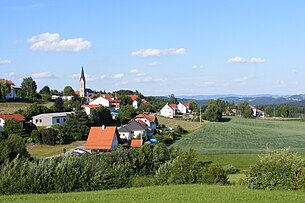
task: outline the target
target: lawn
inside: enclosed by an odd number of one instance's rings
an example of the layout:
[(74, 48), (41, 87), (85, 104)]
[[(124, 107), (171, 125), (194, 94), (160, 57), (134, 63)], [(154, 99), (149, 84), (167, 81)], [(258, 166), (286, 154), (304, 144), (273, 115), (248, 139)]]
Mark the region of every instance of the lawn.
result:
[[(1, 102), (0, 105), (0, 113), (13, 113), (20, 109), (25, 109), (34, 103), (30, 102)], [(48, 107), (52, 106), (55, 103), (51, 102), (38, 102), (42, 104), (43, 104)]]
[(31, 156), (31, 157), (38, 158), (43, 158), (55, 155), (62, 154), (65, 147), (67, 151), (74, 148), (84, 144), (86, 142), (84, 141), (76, 141), (69, 144), (63, 145), (53, 145), (55, 146), (47, 145), (42, 145), (44, 144), (38, 145), (28, 146), (27, 149)]
[(156, 117), (158, 118), (159, 125), (163, 125), (162, 124), (168, 127), (175, 128), (179, 125), (185, 130), (189, 132), (191, 132), (201, 127), (199, 122), (195, 122), (186, 120), (178, 119), (174, 118), (174, 119), (167, 118), (160, 116)]
[(0, 196), (0, 202), (7, 203), (21, 203), (25, 202), (38, 203), (42, 202), (47, 203), (52, 203), (56, 202), (69, 203), (112, 202), (261, 202), (284, 202), (282, 203), (291, 202), (304, 202), (305, 194), (303, 191), (275, 191), (253, 190), (247, 189), (243, 187), (211, 185), (199, 185), (195, 184), (193, 185), (160, 186), (152, 187), (134, 188), (103, 191), (69, 193), (30, 195), (22, 195)]
[(305, 153), (305, 127), (304, 122), (298, 121), (293, 122), (287, 121), (277, 121), (253, 119), (245, 119), (234, 117), (226, 118), (227, 122), (209, 122), (206, 127), (197, 130), (184, 136), (173, 145), (185, 149), (189, 149), (191, 148), (195, 150), (200, 154), (258, 154), (265, 153), (267, 148), (273, 150), (290, 147), (290, 151), (302, 153)]

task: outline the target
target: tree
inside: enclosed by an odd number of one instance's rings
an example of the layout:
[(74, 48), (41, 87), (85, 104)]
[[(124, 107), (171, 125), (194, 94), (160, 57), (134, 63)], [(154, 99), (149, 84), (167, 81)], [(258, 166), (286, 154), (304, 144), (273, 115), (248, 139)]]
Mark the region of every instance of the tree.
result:
[(64, 108), (64, 103), (61, 97), (59, 97), (55, 99), (54, 105), (56, 112), (63, 112)]
[(220, 121), (222, 117), (222, 113), (223, 111), (222, 107), (221, 100), (211, 100), (208, 102), (208, 106), (205, 111), (203, 115), (203, 116), (206, 120), (213, 121)]
[(131, 98), (129, 96), (125, 95), (121, 96), (120, 98), (121, 104), (120, 102), (121, 106), (128, 105), (132, 105), (132, 101), (133, 102)]
[(61, 143), (59, 141), (58, 134), (58, 130), (54, 128), (45, 128), (43, 129), (42, 129), (40, 133), (41, 135), (41, 140), (43, 144), (53, 145)]
[(46, 85), (46, 86), (43, 87), (39, 92), (39, 94), (49, 94), (50, 96), (51, 92), (50, 88)]
[(2, 80), (4, 79), (0, 80), (0, 97), (1, 99), (5, 99), (7, 94), (8, 94), (10, 90), (10, 86), (7, 80)]
[(24, 110), (19, 109), (17, 112), (18, 113), (22, 115), (27, 119), (25, 120), (30, 120), (33, 116), (43, 113), (49, 113), (50, 111), (50, 109), (49, 109), (45, 106), (41, 104), (34, 103)]
[(198, 110), (198, 105), (197, 104), (194, 100), (190, 100), (188, 101), (189, 107), (192, 111), (197, 112)]
[(178, 102), (177, 99), (174, 94), (170, 94), (172, 95), (169, 95), (168, 103), (172, 104), (176, 104)]
[(94, 109), (92, 113), (91, 120), (92, 125), (97, 126), (107, 125), (111, 125), (113, 121), (112, 118), (110, 110), (102, 106), (98, 109)]
[(80, 110), (76, 110), (75, 113), (70, 114), (68, 117), (64, 126), (64, 130), (62, 131), (66, 132), (67, 136), (68, 136), (74, 140), (86, 139), (87, 138), (90, 127), (90, 122), (89, 118), (85, 112), (81, 108)]
[(251, 118), (253, 115), (253, 111), (249, 103), (247, 102), (243, 102), (239, 104), (237, 110), (238, 114), (242, 117), (247, 118)]
[(66, 96), (74, 96), (75, 94), (75, 92), (71, 86), (65, 86), (63, 91), (63, 95)]
[(11, 161), (12, 160), (19, 154), (20, 157), (29, 157), (29, 154), (26, 149), (26, 146), (23, 140), (19, 135), (11, 134), (6, 140), (1, 142), (0, 145), (0, 164), (7, 160)]
[(121, 106), (121, 111), (118, 116), (118, 118), (122, 124), (128, 121), (136, 115), (136, 112), (134, 108), (130, 105), (126, 105), (122, 107)]
[(7, 119), (4, 124), (3, 131), (6, 135), (14, 134), (18, 135), (22, 135), (23, 131), (23, 130), (19, 124), (19, 121), (15, 118), (11, 118), (13, 119)]
[(37, 87), (36, 82), (31, 78), (33, 77), (26, 77), (28, 78), (23, 78), (20, 89), (17, 94), (18, 94), (18, 96), (24, 99), (34, 99), (36, 95), (36, 91)]

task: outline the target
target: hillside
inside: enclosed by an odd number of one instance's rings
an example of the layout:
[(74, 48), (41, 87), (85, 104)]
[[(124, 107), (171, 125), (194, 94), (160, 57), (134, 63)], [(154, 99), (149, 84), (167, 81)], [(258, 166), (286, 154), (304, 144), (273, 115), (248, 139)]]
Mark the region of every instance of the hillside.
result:
[(7, 203), (21, 203), (25, 202), (38, 203), (42, 202), (47, 203), (51, 202), (74, 203), (80, 203), (84, 202), (88, 203), (93, 202), (169, 202), (204, 202), (229, 202), (303, 202), (305, 197), (305, 193), (301, 191), (274, 191), (252, 190), (240, 187), (209, 185), (178, 185), (174, 186), (162, 186), (138, 188), (88, 192), (69, 193), (34, 195), (22, 195), (0, 196), (0, 202)]
[(271, 149), (278, 149), (290, 147), (291, 151), (295, 151), (301, 153), (305, 153), (305, 127), (304, 122), (278, 121), (251, 119), (245, 119), (234, 117), (227, 118), (228, 122), (209, 122), (205, 128), (199, 129), (187, 135), (173, 145), (185, 149), (194, 148), (199, 154), (216, 154), (239, 153), (245, 154), (250, 153), (264, 153), (267, 145)]

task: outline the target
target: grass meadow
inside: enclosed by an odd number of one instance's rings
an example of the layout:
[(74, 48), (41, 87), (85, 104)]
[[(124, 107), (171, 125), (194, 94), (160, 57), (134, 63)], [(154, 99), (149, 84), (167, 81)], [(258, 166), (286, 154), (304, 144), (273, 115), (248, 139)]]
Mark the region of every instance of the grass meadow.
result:
[(179, 125), (185, 130), (189, 132), (192, 132), (197, 129), (201, 127), (202, 127), (199, 122), (187, 121), (189, 120), (175, 119), (167, 118), (160, 116), (156, 117), (158, 118), (159, 125), (163, 125), (162, 124), (168, 127), (175, 128)]
[[(7, 113), (13, 113), (20, 109), (25, 109), (34, 103), (30, 102), (0, 102), (0, 114)], [(41, 102), (41, 104), (43, 104), (48, 107), (52, 106), (55, 103), (51, 102)]]
[(116, 202), (249, 202), (247, 203), (256, 202), (262, 203), (269, 202), (276, 202), (281, 203), (292, 202), (296, 203), (300, 202), (304, 202), (305, 194), (303, 191), (276, 191), (254, 190), (248, 189), (244, 187), (211, 185), (199, 185), (196, 184), (192, 185), (158, 186), (153, 187), (133, 188), (113, 190), (99, 191), (87, 192), (71, 193), (41, 194), (37, 195), (33, 194), (29, 195), (22, 195), (0, 196), (0, 202), (5, 203), (21, 203), (25, 202), (38, 203), (42, 202), (47, 203), (61, 202), (62, 203), (72, 203), (109, 202), (107, 203)]

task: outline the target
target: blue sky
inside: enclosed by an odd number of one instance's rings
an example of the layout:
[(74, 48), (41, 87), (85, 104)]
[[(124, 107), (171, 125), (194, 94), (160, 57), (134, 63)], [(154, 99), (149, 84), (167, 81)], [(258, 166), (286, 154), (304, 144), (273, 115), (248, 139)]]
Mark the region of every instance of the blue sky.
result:
[(53, 89), (61, 90), (67, 85), (72, 86), (75, 90), (79, 90), (79, 75), (82, 65), (87, 76), (87, 86), (95, 90), (111, 91), (121, 89), (137, 90), (147, 95), (167, 95), (173, 93), (177, 95), (221, 94), (294, 94), (305, 93), (305, 1), (288, 1), (262, 0), (250, 1), (239, 0), (187, 1), (159, 0), (149, 1), (131, 0), (121, 1), (117, 0), (83, 1), (79, 0), (21, 1), (1, 0), (0, 5), (0, 77), (13, 80), (17, 84), (21, 84), (22, 78), (32, 76), (38, 84), (38, 90), (46, 84)]

